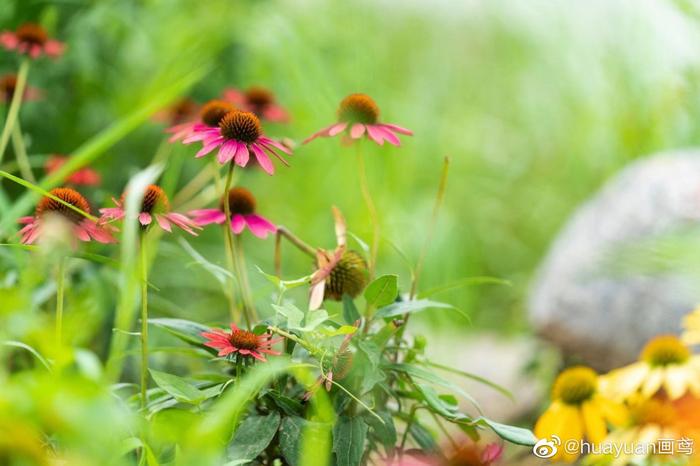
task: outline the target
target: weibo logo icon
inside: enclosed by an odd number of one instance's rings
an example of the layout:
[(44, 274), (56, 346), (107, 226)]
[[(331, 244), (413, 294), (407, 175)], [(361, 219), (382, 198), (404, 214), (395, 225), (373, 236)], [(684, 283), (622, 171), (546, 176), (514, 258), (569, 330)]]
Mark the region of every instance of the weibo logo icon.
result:
[(554, 435), (549, 439), (545, 438), (540, 440), (534, 445), (533, 449), (533, 453), (536, 457), (546, 459), (554, 457), (557, 454), (559, 446), (561, 446), (561, 440), (558, 436)]

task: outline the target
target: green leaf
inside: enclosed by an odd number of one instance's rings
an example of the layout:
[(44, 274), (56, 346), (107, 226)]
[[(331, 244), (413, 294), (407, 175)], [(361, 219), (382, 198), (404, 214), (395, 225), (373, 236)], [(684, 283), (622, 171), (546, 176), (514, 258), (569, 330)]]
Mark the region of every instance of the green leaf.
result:
[(388, 449), (393, 449), (397, 442), (397, 433), (392, 414), (386, 411), (378, 411), (377, 414), (384, 422), (380, 422), (373, 416), (365, 416), (365, 421), (372, 429), (373, 434), (377, 437), (384, 447)]
[(368, 305), (378, 308), (385, 306), (393, 302), (398, 295), (398, 275), (384, 275), (371, 282), (363, 293)]
[(258, 457), (267, 447), (274, 437), (280, 425), (280, 414), (275, 411), (265, 416), (254, 415), (247, 418), (240, 425), (233, 440), (229, 446), (229, 461), (244, 460), (252, 461)]
[(409, 432), (416, 442), (421, 449), (428, 453), (438, 452), (439, 448), (433, 436), (421, 423), (416, 420), (412, 423), (410, 427)]
[(336, 329), (328, 328), (321, 328), (320, 331), (323, 334), (329, 337), (344, 335), (349, 335), (355, 333), (358, 329), (357, 327), (349, 325), (342, 325)]
[(272, 304), (272, 307), (281, 315), (287, 318), (287, 329), (305, 332), (313, 331), (320, 325), (328, 319), (328, 314), (325, 310), (321, 309), (310, 311), (305, 314), (299, 309), (291, 303), (285, 303), (281, 305)]
[(233, 278), (233, 275), (227, 270), (209, 261), (191, 246), (184, 238), (180, 237), (179, 242), (183, 249), (188, 253), (195, 263), (204, 269), (224, 287), (228, 281)]
[(512, 393), (506, 388), (480, 376), (472, 373), (459, 370), (452, 367), (436, 363), (430, 361), (426, 361), (425, 364), (431, 367), (437, 368), (475, 381), (490, 387), (499, 392), (508, 398), (514, 401), (515, 399)]
[(337, 466), (359, 466), (364, 452), (364, 446), (367, 434), (368, 427), (363, 418), (358, 416), (354, 417), (348, 417), (342, 416), (338, 420), (333, 430), (333, 452), (335, 453)]
[(527, 429), (503, 424), (496, 422), (484, 417), (481, 417), (475, 421), (475, 423), (489, 427), (500, 437), (505, 440), (518, 445), (529, 446), (533, 446), (537, 441), (537, 439), (531, 431)]
[(170, 374), (150, 369), (150, 373), (157, 385), (180, 402), (195, 404), (199, 404), (207, 398), (201, 391), (180, 377)]
[(389, 318), (406, 314), (418, 313), (428, 309), (450, 309), (454, 310), (464, 317), (469, 321), (469, 317), (464, 313), (450, 304), (424, 299), (420, 300), (395, 302), (379, 309), (376, 313), (374, 317), (383, 318)]
[(300, 456), (302, 445), (304, 435), (313, 435), (314, 429), (323, 429), (322, 423), (313, 422), (297, 416), (283, 417), (279, 432), (279, 437), (280, 449), (287, 463), (293, 466), (305, 466), (300, 463)]
[(353, 324), (361, 318), (359, 311), (358, 311), (353, 299), (349, 295), (345, 294), (342, 296), (343, 306), (343, 317), (345, 322), (349, 324)]
[(459, 412), (458, 407), (456, 403), (449, 403), (439, 396), (433, 388), (424, 384), (415, 384), (415, 385), (428, 407), (437, 414), (450, 421), (469, 420), (470, 418)]
[(482, 285), (489, 284), (512, 286), (511, 282), (499, 278), (486, 276), (479, 276), (475, 277), (466, 277), (453, 282), (438, 286), (422, 292), (418, 294), (419, 299), (427, 298), (436, 294), (468, 286)]
[(445, 388), (461, 396), (472, 403), (480, 413), (481, 409), (476, 400), (459, 386), (429, 371), (413, 365), (396, 363), (397, 364), (385, 364), (383, 367), (387, 369), (405, 373), (411, 377), (423, 380)]
[(51, 366), (50, 362), (43, 357), (37, 350), (30, 346), (24, 343), (17, 341), (4, 341), (1, 345), (23, 349), (33, 355), (47, 370), (51, 371)]

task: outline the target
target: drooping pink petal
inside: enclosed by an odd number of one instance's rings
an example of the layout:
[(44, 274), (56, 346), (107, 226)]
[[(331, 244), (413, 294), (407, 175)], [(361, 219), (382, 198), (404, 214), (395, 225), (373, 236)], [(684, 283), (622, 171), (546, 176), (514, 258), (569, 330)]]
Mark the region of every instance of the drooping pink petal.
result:
[(245, 216), (246, 222), (251, 232), (256, 236), (260, 238), (266, 238), (269, 233), (273, 233), (277, 230), (276, 226), (263, 217), (256, 214), (250, 214)]
[(259, 145), (265, 151), (272, 154), (273, 155), (282, 163), (286, 166), (290, 166), (286, 159), (283, 158), (283, 156), (277, 153), (275, 148), (269, 145), (267, 145), (261, 142)]
[(231, 140), (223, 143), (217, 155), (217, 161), (222, 165), (227, 163), (233, 159), (236, 154), (238, 147), (237, 141)]
[(384, 142), (383, 137), (383, 133), (379, 132), (376, 126), (372, 125), (366, 125), (366, 129), (368, 137), (372, 140), (379, 145), (383, 145)]
[(16, 48), (19, 42), (17, 36), (13, 32), (7, 31), (3, 31), (5, 32), (0, 33), (0, 44), (8, 50), (12, 50)]
[(246, 226), (246, 221), (244, 216), (239, 214), (234, 214), (231, 219), (231, 230), (236, 234), (240, 234)]
[(201, 209), (188, 212), (189, 216), (193, 217), (194, 223), (201, 226), (213, 223), (221, 224), (225, 222), (225, 213), (218, 209)]
[(111, 233), (116, 229), (113, 227), (103, 226), (99, 225), (88, 219), (85, 219), (82, 223), (85, 229), (89, 234), (92, 238), (101, 243), (106, 244), (116, 243), (117, 241)]
[(252, 356), (256, 359), (260, 360), (262, 362), (266, 362), (266, 360), (264, 356), (255, 351), (251, 351), (250, 354)]
[(277, 105), (271, 104), (264, 109), (262, 114), (263, 118), (271, 122), (285, 122), (289, 121), (289, 116), (287, 112), (281, 107)]
[(231, 329), (233, 333), (241, 331), (240, 330), (240, 329), (235, 323), (231, 323), (230, 326)]
[(383, 123), (378, 125), (382, 126), (387, 128), (395, 132), (406, 135), (412, 136), (414, 133), (410, 130), (400, 126), (393, 124)]
[(360, 123), (355, 123), (352, 127), (350, 131), (350, 137), (354, 139), (358, 139), (359, 138), (364, 134), (365, 130), (365, 125)]
[(245, 167), (249, 160), (249, 152), (248, 148), (246, 144), (239, 141), (237, 149), (235, 156), (235, 163), (241, 167)]
[(192, 229), (200, 229), (202, 228), (195, 224), (192, 220), (185, 216), (178, 213), (172, 212), (164, 215), (166, 218), (180, 228), (190, 234), (194, 236), (199, 235)]
[(196, 153), (195, 157), (200, 158), (206, 155), (214, 150), (221, 145), (225, 138), (221, 137), (217, 138), (210, 142), (205, 142), (205, 145)]
[(151, 224), (152, 219), (150, 214), (146, 212), (141, 212), (138, 217), (139, 222), (143, 225), (146, 226)]
[(156, 214), (155, 217), (158, 224), (163, 230), (168, 232), (172, 232), (171, 226), (169, 222), (166, 217), (162, 215)]
[(289, 155), (292, 155), (292, 150), (288, 147), (281, 143), (277, 141), (264, 136), (261, 136), (258, 140), (261, 144), (266, 145), (272, 146), (276, 148)]
[(59, 41), (51, 39), (47, 41), (44, 45), (44, 53), (51, 57), (57, 57), (63, 54), (65, 49), (65, 44)]
[(386, 141), (395, 146), (400, 146), (400, 141), (398, 137), (390, 130), (380, 125), (375, 126), (375, 130), (379, 132)]
[(25, 224), (25, 225), (34, 223), (35, 219), (35, 217), (31, 216), (24, 216), (26, 217), (22, 217), (17, 220), (19, 224)]
[(325, 137), (329, 136), (329, 132), (331, 128), (332, 128), (337, 124), (333, 124), (318, 131), (318, 132), (314, 133), (309, 137), (303, 141), (302, 140), (302, 144), (305, 144), (319, 137)]
[(32, 224), (32, 228), (25, 232), (21, 242), (24, 244), (34, 244), (41, 234), (41, 226), (39, 222)]
[(90, 240), (90, 236), (86, 228), (81, 223), (74, 226), (73, 230), (75, 234), (78, 238), (79, 239), (84, 242), (89, 242)]
[(341, 122), (334, 125), (330, 128), (328, 132), (328, 136), (332, 137), (340, 133), (346, 129), (349, 123), (345, 122)]
[(253, 151), (255, 153), (256, 159), (265, 172), (266, 172), (270, 175), (274, 174), (274, 167), (269, 157), (257, 144), (253, 143), (250, 147)]
[(235, 348), (231, 346), (230, 346), (226, 348), (225, 348), (220, 351), (219, 350), (218, 356), (226, 356), (237, 351), (237, 348)]

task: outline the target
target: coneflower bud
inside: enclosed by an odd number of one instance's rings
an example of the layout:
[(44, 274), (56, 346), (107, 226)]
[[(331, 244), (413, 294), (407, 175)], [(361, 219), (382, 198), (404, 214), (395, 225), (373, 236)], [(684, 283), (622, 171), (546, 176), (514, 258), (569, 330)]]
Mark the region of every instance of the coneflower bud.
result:
[(346, 294), (352, 298), (356, 297), (363, 291), (367, 284), (368, 280), (368, 265), (364, 258), (357, 252), (352, 250), (349, 250), (344, 252), (341, 258), (337, 264), (332, 270), (326, 280), (325, 297), (331, 299), (338, 301), (342, 300), (342, 296)]

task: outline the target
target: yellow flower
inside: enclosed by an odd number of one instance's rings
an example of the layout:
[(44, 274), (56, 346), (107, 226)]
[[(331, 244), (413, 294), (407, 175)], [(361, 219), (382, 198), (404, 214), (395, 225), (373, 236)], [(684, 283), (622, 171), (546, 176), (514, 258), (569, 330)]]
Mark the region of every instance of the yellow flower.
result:
[[(552, 404), (539, 419), (535, 427), (535, 435), (541, 439), (550, 439), (555, 435), (560, 438), (562, 446), (571, 441), (580, 441), (585, 439), (592, 444), (601, 442), (606, 438), (608, 431), (608, 423), (615, 425), (621, 425), (625, 423), (627, 418), (627, 413), (624, 407), (602, 396), (598, 389), (598, 375), (592, 370), (585, 367), (573, 367), (561, 373), (555, 382), (552, 392)], [(553, 459), (574, 462), (579, 455), (570, 451), (566, 448), (559, 448)]]
[(685, 331), (682, 336), (682, 341), (688, 345), (695, 345), (700, 344), (700, 306), (684, 318), (683, 325)]
[(603, 378), (603, 391), (614, 399), (625, 400), (639, 393), (645, 398), (650, 398), (663, 389), (668, 397), (673, 400), (680, 398), (689, 391), (696, 396), (700, 396), (700, 357), (692, 354), (690, 350), (678, 337), (670, 335), (663, 335), (655, 338), (648, 343), (641, 353), (639, 361), (629, 366), (613, 371)]

